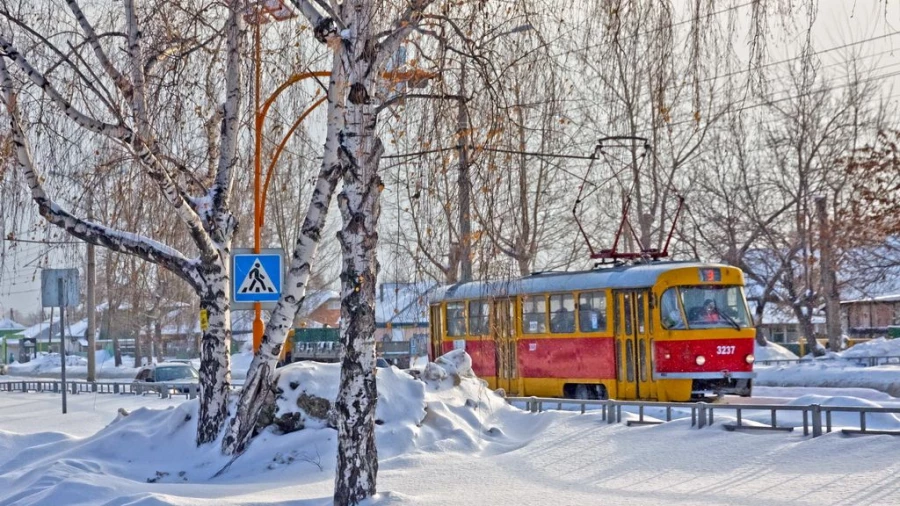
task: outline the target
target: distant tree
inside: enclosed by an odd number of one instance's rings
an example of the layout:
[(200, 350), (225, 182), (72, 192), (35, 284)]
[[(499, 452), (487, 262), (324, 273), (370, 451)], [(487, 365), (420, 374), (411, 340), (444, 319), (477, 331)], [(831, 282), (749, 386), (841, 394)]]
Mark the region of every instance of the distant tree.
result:
[[(197, 431), (197, 444), (215, 441), (228, 414), (230, 325), (228, 260), (237, 220), (231, 210), (231, 192), (239, 160), (237, 154), (242, 93), (241, 78), (242, 2), (232, 0), (223, 5), (167, 1), (140, 8), (131, 0), (90, 19), (76, 0), (68, 0), (68, 11), (23, 2), (3, 8), (7, 22), (0, 30), (0, 80), (18, 172), (24, 176), (35, 204), (44, 219), (75, 237), (111, 250), (136, 256), (171, 271), (194, 289), (211, 324), (203, 334), (200, 366), (201, 402)], [(190, 249), (179, 251), (143, 231), (123, 230), (84, 217), (53, 197), (60, 171), (46, 165), (49, 159), (45, 154), (71, 141), (64, 131), (46, 128), (54, 110), (66, 118), (82, 139), (81, 144), (100, 149), (111, 144), (128, 156), (135, 177), (156, 188), (169, 209), (168, 227), (180, 227), (192, 241)], [(188, 68), (216, 67), (217, 107), (195, 106), (196, 87)], [(211, 116), (218, 125), (219, 138), (214, 150), (198, 143), (194, 133)], [(75, 168), (86, 161), (68, 157), (62, 167)], [(64, 37), (72, 45), (62, 48), (55, 44)], [(218, 46), (224, 40), (224, 54)]]

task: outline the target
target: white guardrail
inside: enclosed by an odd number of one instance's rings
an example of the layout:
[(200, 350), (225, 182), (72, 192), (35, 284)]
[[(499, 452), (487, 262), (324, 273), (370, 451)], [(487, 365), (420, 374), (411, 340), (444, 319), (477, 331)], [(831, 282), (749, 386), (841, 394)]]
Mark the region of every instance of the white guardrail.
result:
[[(832, 432), (835, 427), (832, 416), (837, 413), (854, 413), (858, 415), (858, 424), (852, 424), (842, 421), (841, 425), (843, 434), (888, 435), (900, 435), (900, 430), (880, 430), (867, 428), (868, 416), (875, 414), (893, 414), (900, 422), (900, 408), (834, 406), (810, 405), (722, 404), (701, 402), (693, 403), (672, 403), (645, 401), (583, 400), (529, 397), (510, 397), (506, 399), (510, 404), (521, 406), (533, 413), (538, 413), (551, 409), (563, 410), (564, 406), (580, 407), (581, 413), (585, 413), (589, 406), (601, 412), (601, 417), (610, 424), (623, 422), (623, 411), (636, 411), (637, 419), (625, 420), (628, 426), (657, 424), (690, 417), (692, 427), (703, 428), (713, 424), (716, 413), (731, 413), (735, 421), (722, 425), (728, 431), (743, 430), (780, 431), (789, 432), (794, 430), (795, 425), (778, 423), (779, 415), (801, 412), (803, 433), (815, 437)], [(760, 415), (760, 411), (766, 413), (767, 424), (746, 419), (748, 414)], [(651, 416), (646, 412), (653, 412), (656, 416)]]

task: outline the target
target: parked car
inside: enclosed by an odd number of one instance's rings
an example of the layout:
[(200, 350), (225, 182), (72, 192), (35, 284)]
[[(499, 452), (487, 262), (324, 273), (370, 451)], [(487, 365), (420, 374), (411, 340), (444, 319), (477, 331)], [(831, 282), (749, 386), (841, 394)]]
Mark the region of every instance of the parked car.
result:
[[(199, 373), (191, 364), (187, 363), (164, 362), (159, 364), (142, 367), (138, 372), (133, 382), (133, 389), (134, 393), (157, 392), (166, 385), (171, 385), (170, 390), (179, 393), (188, 393), (194, 386), (199, 384)], [(151, 385), (154, 383), (162, 385)]]

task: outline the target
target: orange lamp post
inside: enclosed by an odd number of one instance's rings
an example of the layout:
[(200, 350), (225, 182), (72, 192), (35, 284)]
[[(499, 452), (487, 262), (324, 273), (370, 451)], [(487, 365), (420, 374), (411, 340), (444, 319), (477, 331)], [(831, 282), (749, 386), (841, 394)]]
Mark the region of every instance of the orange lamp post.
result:
[[(317, 107), (325, 101), (325, 96), (315, 102), (300, 115), (280, 142), (268, 166), (264, 184), (262, 177), (262, 138), (264, 121), (269, 109), (274, 101), (285, 89), (298, 82), (311, 77), (328, 77), (331, 73), (324, 71), (295, 74), (282, 84), (269, 96), (261, 107), (261, 36), (260, 29), (261, 25), (273, 21), (281, 21), (296, 17), (295, 13), (286, 5), (284, 0), (260, 0), (245, 15), (245, 20), (254, 26), (254, 54), (255, 58), (254, 109), (254, 234), (253, 253), (261, 253), (261, 230), (264, 224), (264, 212), (267, 192), (275, 165), (288, 141), (304, 119)], [(258, 352), (264, 331), (261, 303), (254, 304), (253, 337), (253, 349)]]
[[(267, 193), (275, 165), (290, 138), (301, 123), (314, 109), (326, 101), (327, 96), (323, 96), (313, 103), (299, 116), (278, 145), (268, 166), (264, 182), (262, 178), (262, 132), (265, 118), (272, 104), (283, 91), (302, 80), (315, 77), (328, 77), (332, 74), (327, 71), (316, 71), (293, 74), (272, 93), (261, 106), (261, 38), (260, 29), (261, 25), (273, 21), (282, 21), (296, 17), (296, 13), (282, 0), (259, 0), (245, 13), (245, 20), (254, 26), (254, 55), (255, 59), (254, 108), (254, 242), (253, 253), (261, 253), (261, 230), (264, 224), (264, 212)], [(407, 82), (416, 87), (422, 85), (438, 74), (417, 69), (410, 70), (396, 70), (384, 72), (383, 77), (393, 82)], [(264, 326), (261, 315), (261, 303), (257, 302), (254, 305), (255, 316), (253, 322), (253, 347), (255, 353), (259, 349), (264, 331)]]

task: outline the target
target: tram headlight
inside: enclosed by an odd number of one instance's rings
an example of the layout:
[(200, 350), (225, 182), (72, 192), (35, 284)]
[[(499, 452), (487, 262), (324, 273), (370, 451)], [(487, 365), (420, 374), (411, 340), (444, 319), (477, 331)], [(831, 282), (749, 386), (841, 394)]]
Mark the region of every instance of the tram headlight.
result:
[(745, 359), (748, 364), (752, 364), (755, 362), (755, 358), (753, 354), (748, 354), (745, 358)]
[(701, 366), (705, 364), (706, 360), (704, 356), (700, 355), (698, 355), (695, 360), (695, 363), (699, 366)]

